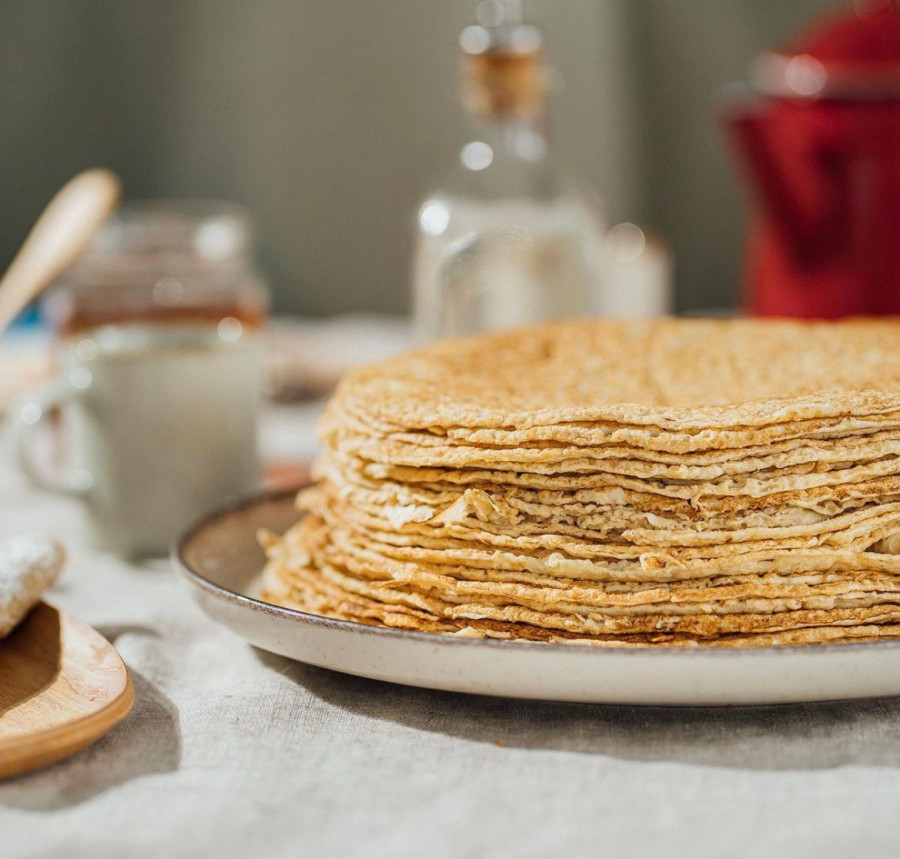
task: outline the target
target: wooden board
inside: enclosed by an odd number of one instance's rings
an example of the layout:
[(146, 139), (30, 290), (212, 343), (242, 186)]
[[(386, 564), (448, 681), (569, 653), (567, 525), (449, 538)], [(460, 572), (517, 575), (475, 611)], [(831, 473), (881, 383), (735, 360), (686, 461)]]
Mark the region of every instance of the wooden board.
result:
[(8, 637), (0, 642), (0, 779), (16, 776), (65, 758), (95, 742), (123, 719), (131, 709), (134, 698), (130, 677), (120, 655), (95, 629), (41, 602)]

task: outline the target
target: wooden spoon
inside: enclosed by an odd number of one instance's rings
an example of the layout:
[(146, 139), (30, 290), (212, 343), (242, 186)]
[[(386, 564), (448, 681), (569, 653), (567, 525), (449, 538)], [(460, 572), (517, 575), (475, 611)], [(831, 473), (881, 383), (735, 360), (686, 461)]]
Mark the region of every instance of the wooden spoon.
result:
[(117, 176), (108, 170), (97, 168), (80, 173), (66, 184), (51, 200), (38, 219), (15, 258), (0, 281), (0, 336), (20, 312), (66, 269), (85, 249), (101, 224), (115, 208), (120, 194), (120, 182)]

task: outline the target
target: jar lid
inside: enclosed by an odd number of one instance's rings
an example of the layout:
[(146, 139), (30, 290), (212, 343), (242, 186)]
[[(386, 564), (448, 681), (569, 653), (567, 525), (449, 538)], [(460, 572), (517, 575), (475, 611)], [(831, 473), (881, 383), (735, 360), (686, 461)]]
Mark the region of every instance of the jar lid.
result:
[(900, 7), (895, 0), (856, 0), (851, 9), (828, 16), (800, 34), (786, 49), (762, 54), (753, 64), (753, 78), (763, 92), (774, 95), (810, 99), (881, 99), (900, 98)]
[(66, 281), (85, 281), (97, 284), (107, 281), (113, 285), (147, 282), (167, 275), (182, 279), (218, 277), (241, 273), (252, 264), (253, 236), (250, 220), (246, 212), (235, 204), (211, 201), (155, 200), (126, 203), (108, 219), (77, 263), (63, 276)]

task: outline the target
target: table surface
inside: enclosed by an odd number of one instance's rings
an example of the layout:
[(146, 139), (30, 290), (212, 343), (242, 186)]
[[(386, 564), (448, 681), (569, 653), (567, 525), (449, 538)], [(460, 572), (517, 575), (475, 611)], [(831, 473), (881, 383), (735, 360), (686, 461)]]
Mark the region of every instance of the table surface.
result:
[[(11, 857), (230, 856), (368, 856), (372, 857), (593, 856), (789, 857), (887, 856), (900, 854), (900, 699), (759, 708), (679, 709), (573, 705), (507, 701), (412, 689), (339, 675), (257, 651), (201, 614), (166, 561), (133, 566), (85, 545), (78, 503), (31, 490), (4, 448), (0, 452), (0, 537), (29, 531), (61, 538), (71, 553), (67, 571), (48, 599), (99, 629), (118, 649), (132, 670), (137, 703), (127, 720), (92, 748), (53, 768), (0, 785), (0, 856)], [(311, 451), (313, 409), (275, 411), (267, 417), (266, 445), (279, 458)]]

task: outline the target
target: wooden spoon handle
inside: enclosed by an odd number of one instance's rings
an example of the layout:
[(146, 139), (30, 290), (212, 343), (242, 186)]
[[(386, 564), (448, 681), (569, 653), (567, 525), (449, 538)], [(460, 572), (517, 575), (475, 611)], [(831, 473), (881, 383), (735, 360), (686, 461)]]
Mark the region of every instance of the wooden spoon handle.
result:
[(87, 246), (99, 227), (116, 206), (120, 192), (119, 177), (107, 170), (98, 168), (85, 171), (72, 179), (57, 193), (44, 210), (0, 282), (0, 336), (21, 310), (69, 266), (74, 262)]

